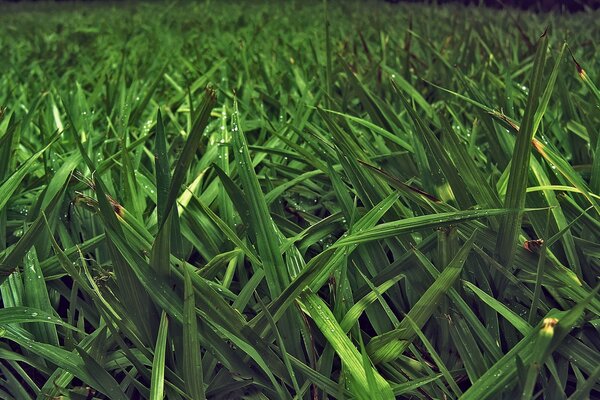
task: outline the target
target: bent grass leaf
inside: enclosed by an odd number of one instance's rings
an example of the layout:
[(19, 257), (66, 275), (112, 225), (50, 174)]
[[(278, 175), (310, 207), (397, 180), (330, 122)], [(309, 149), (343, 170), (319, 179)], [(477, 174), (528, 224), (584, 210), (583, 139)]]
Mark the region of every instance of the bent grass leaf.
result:
[(417, 334), (412, 327), (413, 325), (420, 328), (424, 325), (438, 307), (438, 302), (448, 291), (454, 284), (462, 272), (462, 268), (473, 245), (475, 238), (474, 233), (458, 252), (450, 263), (440, 274), (429, 288), (425, 292), (407, 314), (405, 320), (401, 321), (399, 326), (393, 330), (372, 338), (368, 344), (367, 349), (372, 359), (375, 363), (379, 363), (393, 360), (399, 357), (410, 344)]
[[(333, 314), (326, 304), (316, 295), (307, 290), (300, 295), (300, 303), (304, 310), (315, 322), (315, 323), (327, 340), (333, 347), (352, 377), (355, 384), (361, 389), (359, 393), (354, 394), (359, 398), (368, 398), (391, 399), (395, 398), (388, 382), (368, 363), (365, 365), (361, 355), (356, 347), (350, 340), (337, 322)], [(374, 377), (377, 386), (374, 388), (370, 388), (368, 383), (367, 372), (364, 368), (370, 368), (369, 374)]]

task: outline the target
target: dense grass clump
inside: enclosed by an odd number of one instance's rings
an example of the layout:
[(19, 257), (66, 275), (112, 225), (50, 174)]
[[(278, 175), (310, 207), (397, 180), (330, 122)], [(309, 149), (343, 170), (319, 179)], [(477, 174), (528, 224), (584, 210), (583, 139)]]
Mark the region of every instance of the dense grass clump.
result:
[(600, 14), (540, 15), (474, 8), (347, 2), (331, 5), (297, 1), (283, 4), (222, 3), (79, 4), (3, 5), (0, 20), (0, 398), (7, 399), (268, 399), (447, 399), (580, 399), (600, 397), (600, 298), (597, 291), (600, 268), (600, 92), (594, 84), (600, 68), (598, 45)]

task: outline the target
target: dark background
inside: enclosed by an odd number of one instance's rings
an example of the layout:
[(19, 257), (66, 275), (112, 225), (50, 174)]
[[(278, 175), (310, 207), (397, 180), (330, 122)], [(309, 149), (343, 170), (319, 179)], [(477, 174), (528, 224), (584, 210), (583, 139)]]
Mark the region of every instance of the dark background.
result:
[[(578, 12), (600, 8), (600, 0), (379, 0), (391, 3), (399, 3), (403, 2), (436, 4), (455, 3), (460, 3), (474, 5), (483, 5), (495, 8), (504, 8), (508, 7), (533, 11), (539, 11)], [(100, 2), (104, 0), (53, 0), (59, 2)], [(0, 3), (5, 2), (35, 2), (38, 0), (0, 0)], [(41, 0), (44, 2), (52, 2), (52, 0)], [(329, 0), (334, 3), (337, 0)], [(114, 3), (116, 0), (109, 0)]]
[(390, 3), (409, 2), (422, 2), (438, 4), (449, 3), (459, 3), (475, 5), (483, 5), (495, 8), (504, 8), (508, 7), (521, 9), (525, 9), (533, 11), (549, 11), (572, 12), (578, 12), (590, 9), (596, 9), (600, 8), (600, 0), (436, 0), (385, 0)]

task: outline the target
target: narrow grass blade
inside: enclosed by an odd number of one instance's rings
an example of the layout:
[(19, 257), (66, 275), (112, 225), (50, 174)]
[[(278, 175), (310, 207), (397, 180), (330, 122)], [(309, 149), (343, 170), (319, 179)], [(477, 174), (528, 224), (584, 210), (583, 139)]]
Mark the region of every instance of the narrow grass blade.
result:
[[(359, 398), (368, 398), (393, 399), (394, 397), (390, 386), (373, 367), (369, 365), (371, 369), (369, 373), (373, 376), (377, 383), (377, 388), (369, 388), (365, 367), (358, 349), (352, 344), (335, 319), (335, 318), (325, 303), (315, 295), (306, 290), (300, 297), (301, 303), (306, 312), (309, 314), (328, 341), (334, 348), (351, 375), (354, 381), (361, 391), (362, 395), (357, 393)], [(376, 393), (370, 392), (370, 390), (376, 390)]]
[(163, 400), (165, 393), (164, 389), (165, 383), (165, 358), (167, 347), (167, 338), (169, 321), (166, 312), (163, 311), (160, 322), (159, 330), (157, 336), (156, 345), (154, 351), (154, 357), (152, 363), (152, 373), (149, 399), (154, 400)]
[(255, 228), (257, 249), (261, 259), (270, 293), (274, 297), (280, 294), (283, 286), (290, 280), (283, 266), (283, 258), (279, 250), (279, 235), (269, 213), (268, 206), (255, 173), (248, 149), (248, 145), (240, 124), (237, 101), (234, 105), (234, 111), (232, 117), (233, 130), (232, 134), (233, 148), (238, 165), (238, 171), (245, 196), (248, 202), (250, 224)]
[[(54, 312), (49, 295), (43, 273), (40, 267), (35, 246), (27, 252), (23, 273), (24, 283), (24, 297), (25, 305), (43, 310), (50, 315)], [(36, 339), (41, 342), (59, 346), (58, 333), (55, 326), (42, 324), (43, 325), (33, 324), (30, 329)]]
[[(528, 334), (478, 380), (467, 390), (460, 400), (483, 399), (492, 398), (498, 394), (510, 389), (516, 384), (515, 379), (517, 376), (516, 356), (520, 358), (524, 365), (530, 363), (535, 355), (534, 348), (536, 340), (539, 337), (542, 324)], [(573, 327), (573, 325), (581, 316), (586, 304), (592, 297), (588, 297), (583, 302), (579, 303), (569, 311), (563, 312), (558, 312), (554, 311), (548, 314), (545, 318), (551, 318), (559, 323), (554, 328), (555, 333), (552, 336), (552, 342), (546, 351), (553, 351), (555, 346), (559, 344)]]
[(46, 146), (34, 154), (24, 163), (0, 185), (0, 211), (4, 208), (25, 177), (32, 172), (32, 170), (38, 158), (42, 156), (58, 138), (58, 136), (54, 136)]
[[(407, 315), (416, 326), (422, 327), (431, 316), (438, 306), (438, 300), (444, 296), (453, 285), (460, 275), (463, 266), (475, 240), (475, 235), (472, 235), (459, 251), (451, 262), (442, 272), (431, 287), (421, 296), (417, 302), (411, 309)], [(411, 328), (411, 324), (407, 320), (401, 322), (399, 326), (393, 330), (372, 338), (367, 347), (372, 359), (375, 363), (379, 363), (392, 360), (400, 356), (416, 336), (416, 332)]]
[(215, 91), (209, 87), (206, 91), (205, 96), (197, 111), (192, 129), (189, 133), (182, 152), (176, 164), (168, 194), (164, 205), (162, 205), (163, 211), (163, 220), (159, 221), (159, 225), (164, 224), (166, 216), (171, 212), (185, 179), (186, 174), (194, 158), (199, 146), (201, 138), (210, 116), (210, 114), (215, 102)]
[[(545, 31), (538, 43), (531, 78), (532, 83), (523, 120), (515, 146), (511, 163), (508, 186), (504, 204), (507, 209), (520, 210), (524, 207), (529, 173), (529, 165), (531, 141), (535, 135), (537, 127), (535, 123), (536, 115), (544, 114), (541, 108), (538, 114), (547, 49), (548, 36)], [(516, 214), (505, 215), (501, 221), (497, 242), (497, 253), (506, 267), (511, 267), (514, 257), (517, 236), (521, 226), (522, 212), (517, 210)]]
[(183, 342), (185, 350), (183, 354), (183, 378), (187, 393), (192, 399), (205, 399), (205, 394), (203, 376), (204, 376), (202, 362), (200, 344), (198, 338), (198, 327), (196, 313), (195, 294), (191, 279), (189, 270), (185, 267), (184, 272), (184, 293), (183, 316)]

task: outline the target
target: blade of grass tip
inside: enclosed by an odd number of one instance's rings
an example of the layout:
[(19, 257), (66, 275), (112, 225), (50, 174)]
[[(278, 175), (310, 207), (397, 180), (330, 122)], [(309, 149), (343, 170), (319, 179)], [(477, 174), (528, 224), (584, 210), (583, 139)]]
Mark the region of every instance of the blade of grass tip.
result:
[(540, 99), (540, 103), (536, 112), (533, 124), (533, 133), (537, 132), (537, 130), (542, 120), (548, 105), (550, 99), (558, 76), (560, 64), (563, 58), (564, 51), (566, 47), (566, 43), (564, 43), (559, 53), (555, 58), (555, 62), (543, 93)]
[[(314, 291), (318, 291), (328, 280), (335, 267), (336, 267), (358, 246), (350, 246), (347, 248), (339, 248), (334, 251), (331, 247), (310, 260), (299, 275), (287, 286), (280, 296), (273, 301), (269, 306), (276, 321), (280, 318), (288, 307), (294, 302), (296, 298), (306, 287), (310, 287)], [(397, 193), (392, 193), (368, 212), (359, 220), (353, 226), (353, 230), (359, 233), (364, 229), (371, 227), (384, 216), (398, 199)], [(250, 323), (255, 327), (261, 316), (260, 314)]]
[(497, 300), (482, 290), (472, 283), (464, 280), (463, 284), (465, 288), (471, 291), (481, 300), (492, 309), (503, 317), (523, 335), (528, 334), (531, 330), (526, 321), (523, 319), (501, 302)]
[(525, 197), (528, 180), (531, 142), (535, 134), (535, 119), (539, 103), (547, 49), (548, 35), (545, 31), (538, 42), (531, 78), (532, 83), (521, 128), (514, 147), (506, 196), (504, 204), (507, 209), (517, 210), (515, 214), (505, 215), (501, 220), (497, 241), (496, 251), (503, 264), (508, 267), (512, 264), (517, 243), (516, 242), (522, 219), (522, 210), (525, 204)]
[(464, 209), (473, 205), (471, 201), (466, 187), (455, 166), (449, 158), (442, 145), (437, 138), (408, 102), (402, 93), (401, 89), (397, 84), (394, 79), (391, 79), (392, 85), (412, 120), (419, 134), (418, 136), (424, 146), (427, 146), (430, 162), (433, 165), (437, 164), (439, 172), (432, 172), (439, 182), (437, 188), (439, 192), (443, 193), (444, 189), (445, 177), (459, 206)]
[(26, 400), (33, 399), (27, 391), (27, 386), (36, 391), (39, 390), (28, 374), (16, 363), (8, 361), (10, 362), (6, 363), (13, 367), (13, 370), (9, 370), (4, 364), (0, 364), (0, 372), (3, 376), (2, 384), (2, 388), (11, 393), (9, 396), (4, 390), (0, 390), (0, 395), (4, 399), (11, 400), (16, 398)]
[[(216, 164), (212, 164), (213, 169), (221, 181), (221, 184), (238, 213), (243, 223), (248, 226), (249, 234), (254, 235), (252, 226), (249, 226), (250, 223), (249, 218), (249, 206), (243, 192), (229, 176)], [(255, 240), (253, 235), (251, 239)]]
[[(24, 348), (28, 348), (31, 352), (68, 371), (94, 388), (110, 396), (111, 399), (125, 400), (126, 398), (122, 393), (116, 381), (102, 368), (104, 372), (103, 376), (97, 376), (89, 373), (85, 363), (89, 361), (88, 366), (96, 363), (94, 359), (84, 361), (75, 351), (68, 351), (63, 348), (47, 344), (37, 342), (16, 332), (11, 327), (7, 326), (0, 329), (0, 336), (16, 343)], [(87, 336), (80, 344), (78, 348), (85, 348), (97, 336), (97, 332)]]
[(374, 368), (369, 358), (361, 335), (359, 338), (360, 352), (362, 360), (363, 368), (364, 368), (367, 380), (368, 390), (366, 398), (377, 396), (378, 392), (377, 387), (377, 383), (373, 372)]
[(160, 322), (156, 343), (152, 365), (152, 372), (150, 388), (150, 393), (149, 400), (162, 400), (165, 394), (164, 390), (165, 380), (165, 361), (167, 342), (167, 337), (169, 321), (168, 319), (167, 312), (163, 311)]
[[(227, 192), (224, 187), (220, 186), (218, 190), (217, 198), (219, 202), (219, 213), (221, 217), (229, 226), (233, 226), (234, 222), (234, 208), (231, 199), (227, 197)], [(231, 133), (228, 127), (227, 107), (224, 102), (221, 107), (221, 122), (219, 131), (217, 134), (219, 143), (231, 143)], [(218, 146), (219, 156), (218, 154), (217, 165), (223, 170), (226, 175), (230, 173), (230, 169), (231, 165), (230, 160), (231, 159), (229, 146), (223, 145), (225, 146)]]
[[(5, 257), (0, 263), (0, 284), (2, 284), (10, 274), (15, 270), (17, 265), (36, 242), (39, 236), (43, 231), (45, 220), (44, 212), (42, 211), (29, 228), (12, 249), (7, 253)], [(66, 182), (61, 190), (57, 191), (53, 198), (49, 201), (46, 210), (54, 210), (58, 208), (57, 206), (64, 193), (67, 184)]]
[(567, 400), (586, 400), (591, 398), (590, 393), (598, 383), (600, 379), (600, 366), (599, 364), (589, 376), (587, 380), (579, 385), (578, 385), (577, 389)]
[(188, 395), (193, 399), (206, 399), (203, 378), (204, 377), (200, 344), (198, 338), (198, 326), (196, 316), (195, 294), (188, 268), (184, 268), (184, 293), (183, 316), (183, 341), (184, 347), (182, 372), (186, 390)]
[(45, 153), (48, 149), (60, 136), (60, 134), (55, 134), (51, 139), (47, 145), (33, 155), (0, 185), (0, 210), (2, 210), (6, 205), (15, 191), (20, 187), (21, 183), (26, 176), (31, 173), (32, 169), (36, 166), (35, 163), (40, 156)]
[(168, 278), (170, 271), (171, 235), (177, 233), (172, 231), (174, 226), (179, 226), (171, 224), (171, 218), (178, 218), (178, 213), (166, 213), (170, 182), (171, 178), (170, 175), (166, 141), (163, 122), (160, 110), (157, 111), (155, 146), (155, 159), (157, 202), (157, 220), (161, 226), (152, 246), (151, 259), (150, 264), (158, 275)]
[[(121, 205), (110, 202), (105, 190), (105, 185), (99, 176), (95, 174), (94, 179), (97, 200), (100, 210), (100, 215), (107, 235), (106, 240), (109, 256), (114, 266), (116, 280), (119, 290), (119, 299), (128, 305), (130, 313), (136, 325), (142, 334), (147, 345), (154, 342), (155, 328), (158, 320), (158, 316), (151, 300), (154, 294), (168, 296), (169, 292), (155, 293), (147, 291), (141, 277), (147, 280), (158, 281), (158, 277), (147, 273), (150, 268), (145, 261), (140, 261), (141, 256), (137, 253), (134, 258), (130, 247), (131, 239), (127, 239), (119, 218), (123, 216), (123, 209)], [(143, 262), (143, 273), (138, 269)], [(180, 310), (172, 310), (180, 315)]]
[(327, 109), (323, 109), (323, 111), (339, 116), (343, 117), (350, 121), (354, 122), (380, 135), (385, 139), (401, 147), (405, 150), (411, 153), (413, 152), (412, 145), (400, 137), (369, 121), (365, 119), (361, 118), (345, 113), (340, 112), (333, 110)]
[(391, 79), (396, 90), (403, 90), (409, 96), (412, 101), (420, 106), (426, 113), (429, 118), (433, 120), (434, 124), (437, 125), (437, 116), (435, 113), (433, 108), (421, 94), (412, 84), (407, 81), (399, 74), (394, 73), (394, 71), (389, 68), (384, 66), (384, 68), (387, 72), (391, 74), (392, 78)]
[[(50, 313), (54, 311), (51, 302), (42, 270), (41, 270), (35, 247), (32, 247), (26, 254), (24, 268), (22, 272), (24, 280), (24, 295), (25, 305), (38, 308)], [(42, 325), (34, 324), (29, 328), (38, 341), (59, 346), (59, 341), (58, 334), (55, 326), (43, 324)]]
[[(600, 192), (600, 140), (596, 139), (596, 146), (592, 166), (592, 170), (590, 180), (590, 186), (593, 192), (597, 193)], [(596, 106), (600, 109), (600, 91), (586, 72), (571, 53), (571, 56), (576, 66), (577, 71), (580, 78), (587, 87), (590, 92), (594, 94), (597, 102)]]
[[(475, 238), (475, 232), (465, 243), (450, 263), (440, 274), (429, 288), (425, 292), (407, 314), (418, 327), (422, 327), (429, 319), (438, 306), (438, 302), (441, 297), (445, 295), (454, 284), (462, 272), (462, 268), (473, 245)], [(397, 328), (378, 336), (373, 337), (367, 346), (367, 348), (374, 362), (379, 363), (392, 360), (400, 356), (416, 336), (416, 332), (411, 328), (411, 324), (407, 320), (403, 320)]]
[(328, 377), (320, 373), (292, 356), (289, 356), (290, 360), (295, 367), (315, 385), (325, 392), (337, 399), (348, 398), (352, 398), (354, 395), (343, 386), (333, 381)]
[[(515, 361), (516, 357), (520, 357), (524, 365), (529, 364), (533, 358), (535, 354), (533, 350), (537, 339), (540, 334), (540, 329), (544, 326), (541, 322), (539, 327), (530, 331), (524, 338), (499, 360), (464, 393), (460, 400), (482, 400), (492, 398), (511, 389), (517, 382), (516, 378), (518, 373)], [(576, 304), (572, 309), (563, 312), (559, 312), (552, 310), (547, 314), (545, 318), (552, 318), (558, 320), (558, 323), (552, 322), (554, 329), (551, 342), (547, 351), (551, 353), (565, 338), (579, 319), (590, 301), (598, 292), (599, 286), (582, 301)]]
[(359, 164), (363, 165), (365, 167), (376, 174), (380, 176), (388, 183), (393, 187), (403, 191), (408, 191), (413, 192), (433, 202), (438, 203), (442, 202), (438, 198), (418, 188), (408, 185), (404, 183), (392, 176), (382, 169), (378, 167), (369, 164), (361, 160), (357, 160)]
[(585, 83), (588, 88), (595, 96), (599, 106), (600, 106), (600, 90), (596, 86), (592, 80), (587, 73), (576, 59), (570, 49), (569, 49), (572, 59), (575, 64), (578, 74), (581, 80)]
[(234, 110), (232, 114), (232, 130), (233, 148), (237, 162), (239, 178), (249, 207), (249, 215), (250, 225), (255, 229), (257, 249), (262, 262), (268, 287), (273, 299), (282, 292), (282, 288), (289, 280), (282, 255), (279, 250), (280, 235), (271, 217), (268, 206), (256, 175), (248, 149), (248, 144), (240, 124), (238, 104), (234, 97)]
[(452, 392), (458, 397), (463, 394), (456, 382), (456, 380), (451, 374), (438, 353), (422, 331), (420, 327), (407, 315), (405, 317), (410, 325), (411, 329), (415, 332), (429, 353), (431, 357), (446, 380), (446, 381), (452, 390)]
[(269, 312), (266, 306), (259, 296), (256, 296), (256, 299), (261, 308), (271, 328), (275, 334), (276, 342), (279, 347), (281, 356), (288, 373), (294, 389), (297, 394), (300, 393), (300, 388), (298, 384), (297, 379), (292, 367), (290, 359), (290, 355), (286, 352), (285, 342), (272, 316)]
[(585, 197), (598, 213), (600, 213), (600, 204), (595, 198), (594, 194), (585, 182), (580, 173), (578, 173), (568, 161), (554, 150), (553, 150), (551, 146), (533, 137), (532, 143), (534, 148), (549, 164), (568, 180), (572, 185), (578, 189), (581, 194)]
[(424, 230), (432, 228), (438, 228), (450, 225), (455, 225), (459, 223), (481, 218), (487, 218), (512, 212), (511, 210), (499, 209), (491, 209), (489, 210), (471, 210), (422, 215), (401, 220), (382, 223), (358, 232), (354, 232), (345, 237), (341, 238), (329, 248), (336, 249), (340, 247), (365, 243), (372, 241), (385, 239), (390, 237)]
[(132, 111), (129, 117), (129, 123), (133, 126), (138, 124), (143, 112), (150, 102), (151, 99), (159, 84), (163, 78), (163, 74), (166, 70), (167, 64), (165, 63), (157, 73), (155, 78), (147, 87), (146, 93), (139, 103), (135, 107)]
[(193, 199), (198, 203), (200, 208), (215, 224), (223, 232), (225, 237), (243, 251), (246, 256), (254, 265), (258, 266), (262, 265), (259, 258), (255, 253), (255, 250), (248, 244), (237, 236), (237, 234), (224, 221), (199, 199), (195, 195)]
[(347, 312), (340, 323), (340, 325), (345, 333), (349, 332), (352, 327), (357, 323), (360, 316), (364, 312), (366, 308), (378, 299), (378, 295), (382, 294), (395, 285), (400, 279), (404, 279), (405, 275), (398, 275), (393, 278), (387, 280), (376, 288), (377, 293), (373, 290), (372, 290), (355, 303)]
[(216, 100), (216, 95), (215, 90), (209, 87), (206, 91), (205, 95), (198, 109), (192, 128), (184, 145), (181, 155), (177, 161), (175, 169), (172, 176), (171, 183), (163, 211), (163, 220), (159, 222), (159, 230), (166, 221), (166, 217), (174, 206), (180, 190), (185, 180), (186, 173), (192, 162), (198, 149), (204, 130), (206, 127)]
[(558, 321), (556, 318), (549, 317), (544, 319), (537, 338), (533, 347), (533, 357), (526, 374), (526, 379), (521, 394), (521, 400), (527, 400), (532, 398), (534, 388), (539, 372), (550, 352), (550, 347), (554, 334), (554, 328)]
[[(358, 350), (343, 331), (328, 307), (320, 298), (309, 290), (305, 290), (300, 296), (300, 301), (303, 308), (312, 319), (339, 356), (343, 363), (352, 377), (355, 384), (362, 389), (363, 392), (370, 393), (365, 367), (363, 363), (362, 358)], [(394, 399), (393, 393), (389, 384), (369, 362), (369, 366), (374, 377), (377, 383), (377, 393), (373, 393), (374, 397), (380, 399)]]
[(165, 217), (171, 177), (169, 168), (168, 153), (163, 121), (160, 109), (157, 112), (156, 122), (155, 145), (154, 153), (155, 161), (156, 179), (157, 201), (157, 215), (158, 221), (163, 221)]
[(412, 379), (407, 382), (396, 384), (391, 385), (395, 396), (400, 396), (406, 394), (415, 394), (421, 387), (429, 384), (434, 382), (439, 379), (444, 375), (441, 374), (432, 376), (418, 379)]
[(44, 310), (31, 307), (17, 306), (11, 307), (0, 308), (0, 325), (23, 323), (38, 323), (57, 324), (68, 329), (77, 330), (77, 328), (68, 324), (61, 319), (55, 316), (55, 315)]
[(113, 376), (100, 365), (96, 359), (89, 354), (86, 350), (79, 346), (75, 346), (76, 351), (78, 352), (83, 361), (84, 367), (89, 374), (89, 375), (94, 377), (94, 381), (101, 387), (97, 388), (111, 399), (122, 400), (128, 399), (127, 397), (120, 387), (118, 383)]

